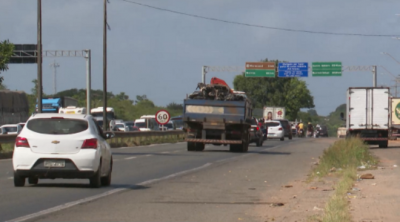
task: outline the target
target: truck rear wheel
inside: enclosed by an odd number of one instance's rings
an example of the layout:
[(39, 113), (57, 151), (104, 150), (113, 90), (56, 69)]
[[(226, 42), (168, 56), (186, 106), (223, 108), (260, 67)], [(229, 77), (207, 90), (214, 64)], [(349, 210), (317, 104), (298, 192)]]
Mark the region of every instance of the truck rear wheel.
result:
[(388, 148), (388, 141), (383, 141), (385, 142), (381, 142), (379, 145), (379, 148)]
[(191, 142), (187, 142), (187, 151), (203, 151), (205, 147), (205, 144), (203, 143), (197, 143)]

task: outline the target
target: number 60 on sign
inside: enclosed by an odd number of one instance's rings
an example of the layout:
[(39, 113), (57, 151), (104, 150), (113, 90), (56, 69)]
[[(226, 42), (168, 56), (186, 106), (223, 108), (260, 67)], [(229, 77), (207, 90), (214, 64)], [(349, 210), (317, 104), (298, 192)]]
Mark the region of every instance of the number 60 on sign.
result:
[(163, 125), (167, 124), (169, 122), (170, 118), (170, 114), (165, 110), (159, 110), (156, 114), (156, 118), (155, 118), (158, 124)]

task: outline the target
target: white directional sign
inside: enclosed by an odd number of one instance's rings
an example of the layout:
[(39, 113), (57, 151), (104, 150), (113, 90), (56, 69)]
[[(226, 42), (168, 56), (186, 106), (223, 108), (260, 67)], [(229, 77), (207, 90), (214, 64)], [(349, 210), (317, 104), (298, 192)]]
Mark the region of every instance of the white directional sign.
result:
[(156, 114), (156, 120), (158, 124), (163, 125), (167, 124), (169, 122), (170, 118), (170, 114), (165, 110), (159, 110)]

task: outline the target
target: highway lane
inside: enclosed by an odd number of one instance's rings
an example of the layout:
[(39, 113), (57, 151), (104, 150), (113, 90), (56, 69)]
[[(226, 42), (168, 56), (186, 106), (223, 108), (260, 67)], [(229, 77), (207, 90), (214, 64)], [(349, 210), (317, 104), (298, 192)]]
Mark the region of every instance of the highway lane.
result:
[[(141, 182), (163, 177), (183, 171), (203, 166), (208, 163), (214, 163), (222, 160), (247, 155), (240, 153), (234, 153), (228, 152), (228, 147), (208, 145), (204, 152), (186, 152), (186, 143), (179, 143), (177, 144), (166, 144), (127, 148), (113, 149), (114, 167), (112, 185), (98, 189), (93, 189), (89, 187), (88, 180), (40, 180), (38, 185), (34, 186), (28, 185), (22, 188), (15, 188), (13, 185), (11, 160), (4, 160), (0, 161), (0, 197), (2, 201), (0, 203), (0, 221), (10, 220), (16, 218), (80, 199), (96, 195), (119, 188), (138, 189), (145, 189), (147, 186), (138, 186)], [(266, 149), (278, 146), (284, 146), (294, 141), (289, 141), (267, 140), (262, 147), (256, 147), (253, 143), (250, 147), (248, 154), (256, 154)]]
[[(144, 189), (128, 190), (93, 201), (32, 219), (27, 221), (136, 221), (140, 222), (147, 221), (218, 221), (274, 221), (271, 217), (271, 213), (280, 212), (281, 218), (275, 221), (286, 221), (286, 217), (298, 208), (298, 202), (290, 195), (285, 195), (287, 189), (293, 190), (297, 188), (283, 188), (286, 184), (298, 184), (294, 181), (302, 181), (306, 179), (313, 163), (336, 138), (322, 138), (320, 139), (303, 139), (288, 143), (284, 141), (279, 147), (271, 148), (252, 149), (252, 153), (243, 155), (239, 158), (234, 158), (221, 162), (213, 162), (210, 166), (194, 172), (147, 185)], [(270, 203), (284, 203), (283, 207), (271, 207)], [(199, 153), (199, 158), (208, 153)], [(214, 155), (222, 152), (208, 152)], [(306, 220), (306, 218), (296, 218), (296, 220)]]

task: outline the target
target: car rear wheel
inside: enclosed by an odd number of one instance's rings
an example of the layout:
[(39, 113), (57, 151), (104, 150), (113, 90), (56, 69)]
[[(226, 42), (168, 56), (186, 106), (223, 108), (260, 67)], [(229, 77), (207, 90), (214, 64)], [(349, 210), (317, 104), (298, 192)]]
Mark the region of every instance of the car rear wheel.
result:
[(30, 177), (28, 179), (28, 183), (32, 185), (37, 185), (39, 180), (38, 178)]
[(283, 137), (279, 139), (281, 140), (279, 141), (284, 141), (284, 137)]
[(263, 137), (260, 137), (256, 143), (257, 148), (258, 147), (261, 147), (263, 143), (264, 139), (263, 141)]
[(384, 141), (386, 142), (382, 142), (379, 144), (379, 148), (388, 148), (388, 141)]
[(107, 176), (101, 178), (101, 185), (105, 186), (109, 186), (111, 184), (112, 172), (113, 162), (111, 158), (109, 171), (107, 175)]
[(21, 187), (25, 186), (25, 177), (22, 177), (15, 173), (14, 174), (14, 186), (17, 187)]
[(289, 136), (288, 139), (291, 140), (292, 140), (292, 136)]
[(101, 161), (98, 169), (96, 173), (90, 178), (89, 177), (90, 182), (90, 186), (93, 188), (100, 188), (101, 186)]

